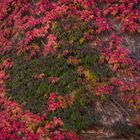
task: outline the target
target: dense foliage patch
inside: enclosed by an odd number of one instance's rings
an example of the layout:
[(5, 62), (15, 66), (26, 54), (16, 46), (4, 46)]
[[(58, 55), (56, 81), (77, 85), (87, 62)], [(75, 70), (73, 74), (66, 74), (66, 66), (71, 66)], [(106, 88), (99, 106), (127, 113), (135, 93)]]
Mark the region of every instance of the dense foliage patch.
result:
[[(35, 139), (43, 137), (47, 139), (72, 139), (79, 139), (73, 134), (67, 133), (63, 130), (71, 130), (80, 131), (99, 121), (100, 115), (95, 113), (93, 107), (93, 102), (98, 100), (107, 102), (113, 95), (117, 95), (131, 108), (135, 110), (140, 110), (139, 79), (139, 62), (130, 57), (131, 52), (124, 48), (122, 37), (123, 33), (132, 33), (139, 34), (140, 22), (139, 0), (96, 0), (59, 0), (55, 1), (43, 0), (24, 0), (20, 1), (8, 0), (9, 1), (1, 0), (0, 5), (0, 84), (2, 92), (0, 102), (3, 106), (0, 113), (5, 114), (12, 130), (7, 132), (1, 136), (3, 139), (23, 136), (20, 129), (18, 134), (14, 132), (14, 125), (10, 123), (12, 120), (9, 114), (6, 114), (9, 102), (10, 108), (9, 113), (12, 111), (12, 103), (16, 103), (13, 105), (17, 109), (18, 105), (15, 101), (23, 105), (20, 108), (21, 116), (15, 115), (15, 121), (20, 119), (19, 126), (24, 127), (26, 137), (31, 137)], [(29, 120), (29, 130), (27, 124), (28, 116), (23, 122), (22, 117), (26, 116), (26, 110), (30, 110), (33, 114), (40, 113), (34, 117), (40, 115), (40, 121), (35, 126), (36, 120), (31, 125)], [(0, 132), (4, 129), (8, 127), (0, 123)], [(138, 126), (139, 115), (133, 121)], [(117, 22), (120, 31), (114, 26)], [(63, 128), (57, 131), (57, 125)], [(47, 117), (47, 120), (44, 116), (44, 113)], [(61, 132), (62, 136), (58, 136)]]

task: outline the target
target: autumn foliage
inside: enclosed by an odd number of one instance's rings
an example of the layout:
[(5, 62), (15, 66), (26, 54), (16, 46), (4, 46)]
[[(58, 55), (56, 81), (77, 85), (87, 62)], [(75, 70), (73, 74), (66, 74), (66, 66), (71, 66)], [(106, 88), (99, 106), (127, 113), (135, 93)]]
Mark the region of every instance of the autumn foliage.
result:
[[(108, 97), (114, 94), (120, 97), (122, 101), (128, 105), (131, 109), (140, 110), (139, 65), (139, 61), (131, 57), (131, 51), (126, 48), (123, 44), (123, 34), (140, 34), (140, 0), (1, 0), (0, 3), (0, 121), (0, 139), (27, 139), (32, 140), (36, 139), (55, 140), (78, 140), (79, 138), (71, 130), (79, 131), (90, 125), (91, 122), (86, 122), (95, 115), (93, 115), (91, 109), (89, 97), (95, 99), (100, 99)], [(132, 118), (132, 122), (138, 125), (139, 116)], [(82, 114), (83, 109), (85, 112)]]

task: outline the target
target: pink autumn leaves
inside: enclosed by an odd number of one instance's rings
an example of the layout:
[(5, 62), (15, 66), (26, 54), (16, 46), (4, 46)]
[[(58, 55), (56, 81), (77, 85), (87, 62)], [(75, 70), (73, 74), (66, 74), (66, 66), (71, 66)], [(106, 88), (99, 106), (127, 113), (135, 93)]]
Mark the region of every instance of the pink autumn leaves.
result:
[[(6, 78), (6, 75), (4, 71), (0, 69), (0, 117), (0, 139), (7, 140), (5, 139), (23, 140), (21, 139), (35, 140), (39, 139), (50, 140), (65, 140), (65, 139), (69, 140), (73, 139), (74, 140), (80, 140), (75, 134), (75, 133), (63, 131), (62, 128), (64, 124), (62, 120), (61, 119), (57, 117), (52, 117), (54, 118), (50, 121), (47, 120), (46, 114), (41, 115), (37, 114), (33, 114), (29, 111), (27, 110), (26, 112), (22, 110), (22, 106), (17, 103), (13, 101), (11, 101), (7, 98), (5, 96), (5, 84), (4, 82)], [(50, 96), (50, 101), (48, 101), (49, 112), (50, 111), (54, 111), (61, 107), (62, 105), (62, 97), (57, 95), (56, 93), (52, 93)], [(5, 68), (5, 63), (2, 64), (0, 68)], [(6, 62), (8, 61), (3, 61)], [(7, 65), (10, 66), (12, 65)]]
[(121, 45), (123, 41), (121, 37), (120, 37), (116, 34), (112, 34), (108, 43), (109, 44), (107, 48), (103, 48), (101, 54), (101, 63), (102, 63), (106, 60), (107, 60), (111, 68), (114, 72), (116, 71), (120, 71), (125, 68), (124, 67), (124, 66), (128, 68), (130, 68), (130, 64), (132, 69), (133, 68), (134, 69), (135, 68), (135, 64), (134, 60), (133, 60), (129, 57), (129, 53), (127, 49), (122, 46)]
[[(112, 36), (110, 36), (108, 43), (108, 47), (103, 47), (101, 53), (101, 63), (108, 63), (110, 68), (111, 69), (113, 73), (113, 77), (109, 80), (108, 78), (108, 85), (105, 87), (98, 87), (97, 89), (97, 93), (95, 93), (99, 96), (103, 96), (104, 95), (103, 93), (111, 94), (115, 91), (119, 92), (119, 96), (124, 100), (122, 101), (127, 101), (127, 104), (130, 100), (131, 104), (130, 107), (136, 108), (139, 106), (140, 102), (139, 94), (140, 90), (138, 86), (140, 84), (138, 79), (139, 75), (138, 68), (139, 62), (138, 62), (130, 57), (129, 52), (127, 49), (122, 46), (123, 41), (121, 37), (120, 37), (116, 34), (112, 34)], [(134, 104), (133, 100), (134, 98), (135, 102)], [(132, 104), (133, 101), (133, 106)], [(131, 96), (131, 100), (130, 98)]]
[(65, 109), (69, 106), (75, 105), (74, 104), (75, 96), (73, 95), (68, 95), (62, 96), (57, 94), (59, 93), (56, 92), (52, 92), (49, 97), (47, 104), (48, 104), (48, 111), (51, 112), (57, 111), (59, 109)]
[[(4, 139), (2, 140), (9, 139), (20, 140), (24, 139), (33, 140), (41, 139), (48, 140), (63, 140), (67, 139), (69, 140), (73, 139), (74, 140), (79, 140), (79, 139), (74, 133), (70, 132), (66, 132), (62, 130), (63, 125), (64, 125), (63, 121), (59, 118), (58, 117), (54, 117), (51, 121), (47, 121), (46, 119), (46, 115), (38, 116), (40, 115), (36, 114), (35, 115), (28, 111), (24, 112), (21, 107), (22, 106), (19, 105), (15, 102), (9, 101), (8, 99), (1, 97), (0, 98), (0, 105), (1, 103), (0, 112), (0, 139)], [(42, 123), (45, 123), (45, 125), (42, 125)]]
[(49, 98), (48, 101), (48, 111), (50, 112), (51, 111), (55, 111), (60, 108), (63, 107), (63, 102), (62, 101), (63, 97), (58, 95), (56, 92), (52, 92), (54, 93), (51, 93)]
[(54, 52), (55, 48), (56, 50), (57, 45), (58, 45), (56, 41), (56, 37), (52, 34), (51, 33), (48, 37), (48, 42), (46, 46), (44, 48), (44, 55), (47, 55), (49, 53)]

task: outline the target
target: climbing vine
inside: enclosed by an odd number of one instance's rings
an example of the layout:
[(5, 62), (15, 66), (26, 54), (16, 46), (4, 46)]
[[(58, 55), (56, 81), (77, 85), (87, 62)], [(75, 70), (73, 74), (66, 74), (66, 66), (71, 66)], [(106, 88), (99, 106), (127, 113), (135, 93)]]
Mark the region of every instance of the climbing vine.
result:
[[(139, 0), (16, 0), (1, 0), (0, 3), (0, 87), (0, 120), (0, 138), (5, 139), (49, 139), (53, 140), (74, 139), (79, 139), (71, 130), (78, 132), (93, 124), (98, 122), (97, 116), (92, 110), (92, 102), (96, 100), (103, 100), (107, 101), (112, 95), (116, 95), (120, 97), (122, 101), (135, 110), (140, 110), (139, 67), (139, 61), (131, 57), (131, 51), (124, 47), (122, 34), (140, 34), (140, 4)], [(134, 124), (138, 125), (139, 115), (131, 119)], [(116, 30), (116, 25), (120, 28)]]

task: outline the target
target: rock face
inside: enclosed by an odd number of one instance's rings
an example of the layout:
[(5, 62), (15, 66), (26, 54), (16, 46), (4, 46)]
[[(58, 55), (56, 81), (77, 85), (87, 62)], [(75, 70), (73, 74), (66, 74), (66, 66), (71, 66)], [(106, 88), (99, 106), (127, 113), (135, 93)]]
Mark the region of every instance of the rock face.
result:
[(138, 139), (133, 137), (127, 138), (115, 136), (109, 137), (99, 135), (93, 134), (89, 135), (85, 135), (81, 137), (84, 137), (84, 140), (140, 140)]
[(130, 35), (127, 34), (123, 36), (124, 42), (124, 46), (126, 47), (132, 52), (132, 56), (137, 59), (140, 60), (140, 35), (138, 34), (136, 34)]
[(121, 33), (120, 28), (120, 24), (117, 24), (111, 17), (110, 19), (112, 22), (115, 28), (115, 32), (120, 35), (123, 40), (123, 46), (127, 48), (135, 59), (140, 60), (140, 34), (138, 33), (131, 33), (133, 34), (127, 33)]
[(115, 104), (110, 101), (108, 102), (103, 105), (102, 104), (98, 102), (97, 104), (96, 102), (96, 113), (97, 111), (100, 115), (101, 113), (101, 118), (100, 122), (101, 124), (106, 126), (109, 127), (113, 126), (115, 123), (120, 122), (128, 122), (129, 120), (129, 115), (124, 111), (118, 108)]
[(119, 135), (116, 133), (110, 128), (108, 128), (104, 126), (98, 126), (100, 125), (96, 126), (95, 126), (90, 129), (91, 130), (83, 131), (80, 136), (82, 138), (80, 139), (87, 140), (139, 140), (139, 137), (135, 135), (130, 135), (128, 134), (127, 136), (123, 136)]
[[(98, 101), (94, 103), (94, 112), (98, 113), (101, 117), (99, 122), (98, 125), (94, 125), (89, 128), (88, 129), (81, 132), (81, 137), (85, 139), (83, 140), (139, 140), (140, 138), (140, 137), (133, 134), (132, 134), (130, 129), (132, 125), (130, 120), (132, 116), (136, 113), (139, 114), (139, 112), (135, 112), (126, 106), (120, 101), (118, 97), (113, 97), (108, 101), (104, 103), (102, 103)], [(125, 131), (125, 133), (121, 135), (121, 131)], [(126, 123), (126, 127), (125, 125)]]

